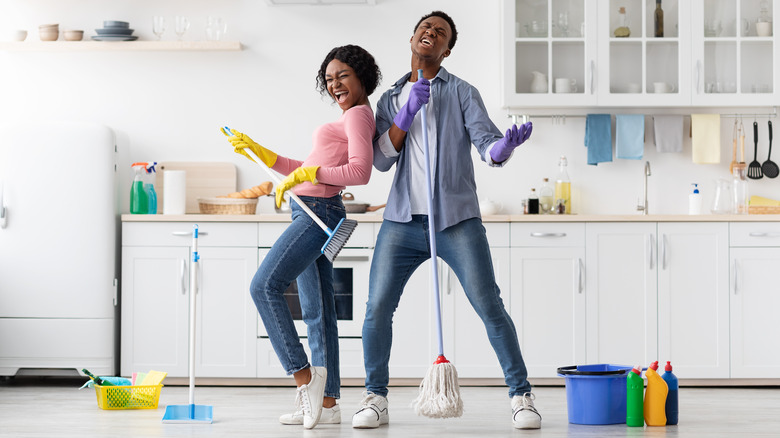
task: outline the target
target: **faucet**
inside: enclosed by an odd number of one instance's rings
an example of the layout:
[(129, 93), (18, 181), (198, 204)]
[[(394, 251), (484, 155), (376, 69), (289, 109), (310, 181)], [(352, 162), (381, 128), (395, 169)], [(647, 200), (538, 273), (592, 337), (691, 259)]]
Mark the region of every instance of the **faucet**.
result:
[(641, 211), (643, 215), (648, 215), (648, 177), (651, 176), (651, 172), (650, 165), (649, 161), (646, 161), (644, 166), (643, 185), (644, 199), (643, 203), (637, 205), (637, 211)]

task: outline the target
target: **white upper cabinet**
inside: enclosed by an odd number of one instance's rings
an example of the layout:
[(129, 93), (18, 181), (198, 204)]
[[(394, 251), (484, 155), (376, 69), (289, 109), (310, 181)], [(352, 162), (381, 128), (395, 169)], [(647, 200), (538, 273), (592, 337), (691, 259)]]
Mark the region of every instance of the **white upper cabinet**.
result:
[[(776, 0), (586, 0), (505, 0), (503, 13), (504, 71), (504, 107), (609, 106), (750, 106), (777, 105), (778, 49), (774, 36)], [(657, 20), (660, 11), (663, 20)]]

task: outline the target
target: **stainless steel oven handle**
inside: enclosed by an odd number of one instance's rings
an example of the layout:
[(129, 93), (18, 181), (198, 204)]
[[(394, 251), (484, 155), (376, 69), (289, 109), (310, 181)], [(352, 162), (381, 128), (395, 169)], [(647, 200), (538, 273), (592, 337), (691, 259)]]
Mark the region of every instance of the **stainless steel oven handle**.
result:
[(365, 262), (369, 261), (369, 256), (348, 256), (338, 255), (335, 260), (335, 261), (340, 262)]

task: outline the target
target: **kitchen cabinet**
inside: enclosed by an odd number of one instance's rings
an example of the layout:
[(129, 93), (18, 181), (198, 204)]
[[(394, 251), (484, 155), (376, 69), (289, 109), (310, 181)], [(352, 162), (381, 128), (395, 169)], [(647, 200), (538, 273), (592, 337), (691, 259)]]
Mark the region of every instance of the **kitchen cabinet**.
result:
[(777, 274), (780, 270), (780, 223), (758, 222), (760, 223), (730, 223), (730, 280), (729, 293), (731, 328), (731, 378), (780, 378), (780, 338), (777, 327), (776, 318), (777, 309), (780, 304), (780, 296), (777, 286)]
[(658, 361), (671, 361), (676, 375), (699, 378), (729, 378), (729, 320), (728, 275), (729, 251), (727, 223), (670, 223), (658, 223)]
[(0, 42), (0, 51), (44, 51), (48, 52), (101, 51), (237, 51), (242, 49), (241, 43), (237, 41), (129, 41), (113, 42), (84, 40), (86, 41), (53, 41), (49, 42), (33, 41), (11, 42)]
[(586, 315), (584, 285), (585, 237), (585, 223), (554, 224), (546, 223), (512, 223), (511, 228), (512, 247), (511, 252), (511, 315), (515, 324), (529, 377), (556, 377), (557, 367), (586, 363)]
[[(134, 372), (155, 369), (168, 372), (170, 377), (186, 377), (188, 372), (189, 282), (193, 222), (146, 223), (123, 223), (122, 247), (122, 295), (121, 374), (127, 376)], [(256, 377), (256, 311), (248, 293), (249, 283), (257, 267), (257, 225), (246, 223), (206, 223), (199, 226), (199, 287), (197, 291), (196, 359), (195, 370), (196, 377)]]
[(658, 359), (657, 293), (657, 261), (656, 244), (657, 228), (655, 222), (645, 223), (587, 223), (586, 228), (586, 266), (585, 273), (587, 343), (586, 352), (587, 363), (646, 364)]

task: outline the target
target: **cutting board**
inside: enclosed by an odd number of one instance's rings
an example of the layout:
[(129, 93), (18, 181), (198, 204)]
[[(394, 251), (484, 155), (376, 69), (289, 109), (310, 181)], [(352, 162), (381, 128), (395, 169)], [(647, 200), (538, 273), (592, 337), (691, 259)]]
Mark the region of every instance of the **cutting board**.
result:
[(223, 196), (236, 191), (237, 181), (237, 174), (235, 165), (231, 163), (213, 162), (162, 162), (158, 164), (155, 188), (158, 198), (158, 212), (164, 211), (164, 171), (169, 170), (186, 170), (186, 196), (185, 213), (190, 214), (200, 214), (199, 206), (197, 199), (203, 197), (210, 197)]

